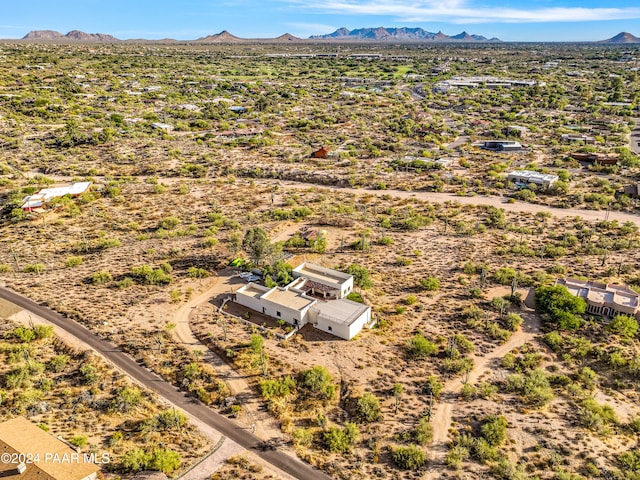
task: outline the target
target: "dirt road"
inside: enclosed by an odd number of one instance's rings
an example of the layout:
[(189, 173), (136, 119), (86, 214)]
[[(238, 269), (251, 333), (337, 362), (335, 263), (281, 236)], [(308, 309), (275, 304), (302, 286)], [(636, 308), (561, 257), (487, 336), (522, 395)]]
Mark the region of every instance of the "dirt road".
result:
[[(450, 193), (428, 192), (421, 191), (415, 192), (396, 190), (380, 190), (331, 187), (309, 183), (279, 180), (278, 182), (282, 187), (297, 189), (307, 189), (314, 188), (318, 190), (351, 192), (379, 196), (388, 195), (399, 198), (414, 198), (424, 201), (439, 203), (451, 202), (466, 205), (488, 205), (497, 207), (509, 212), (534, 214), (540, 212), (548, 212), (559, 218), (567, 218), (580, 217), (588, 221), (604, 221), (607, 213), (601, 210), (566, 209), (517, 201), (509, 203), (507, 197), (483, 196), (459, 196)], [(640, 215), (615, 211), (609, 211), (608, 220), (617, 220), (621, 223), (629, 221), (640, 226)], [(274, 180), (252, 180), (256, 183), (273, 184)]]
[[(431, 420), (433, 427), (432, 459), (433, 467), (424, 479), (438, 479), (439, 466), (444, 464), (447, 451), (447, 444), (454, 406), (462, 390), (464, 384), (460, 378), (456, 378), (445, 383), (444, 389)], [(471, 384), (475, 383), (486, 373), (491, 371), (493, 363), (499, 360), (508, 352), (533, 340), (540, 333), (540, 323), (538, 317), (532, 312), (521, 312), (524, 322), (522, 328), (513, 334), (509, 340), (492, 351), (488, 354), (481, 357), (471, 356), (474, 361), (474, 367), (469, 373), (467, 381)]]
[(189, 322), (193, 315), (202, 315), (209, 316), (215, 306), (209, 302), (212, 298), (224, 293), (237, 290), (239, 286), (234, 283), (234, 279), (237, 279), (236, 273), (229, 268), (220, 272), (207, 289), (184, 305), (177, 311), (174, 320), (176, 327), (173, 331), (174, 338), (189, 350), (202, 352), (204, 360), (213, 366), (219, 379), (225, 382), (232, 393), (243, 407), (244, 415), (243, 419), (247, 428), (252, 429), (254, 434), (264, 440), (281, 439), (282, 433), (273, 417), (260, 408), (263, 402), (252, 389), (246, 379), (216, 354), (210, 350), (193, 335)]

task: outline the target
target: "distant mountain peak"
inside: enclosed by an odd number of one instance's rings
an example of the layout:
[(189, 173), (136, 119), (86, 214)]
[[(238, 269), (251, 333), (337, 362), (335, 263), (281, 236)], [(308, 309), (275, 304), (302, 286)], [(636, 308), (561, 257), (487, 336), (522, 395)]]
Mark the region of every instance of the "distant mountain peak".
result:
[(237, 37), (226, 30), (224, 30), (218, 34), (208, 35), (209, 36), (199, 38), (193, 42), (200, 43), (228, 43), (226, 42), (233, 43), (238, 42), (244, 40), (238, 37)]
[(369, 41), (394, 41), (398, 42), (407, 41), (428, 41), (445, 42), (449, 41), (458, 42), (462, 41), (467, 42), (499, 42), (499, 39), (495, 39), (488, 40), (482, 36), (463, 32), (454, 36), (449, 36), (441, 32), (435, 33), (429, 32), (421, 28), (411, 28), (407, 27), (395, 28), (376, 27), (374, 28), (362, 28), (351, 30), (342, 27), (332, 33), (324, 35), (316, 35), (309, 37), (310, 39), (325, 40), (346, 40)]
[(640, 43), (640, 38), (637, 37), (627, 32), (622, 32), (609, 39), (598, 42), (601, 43), (621, 44), (634, 43)]
[(59, 32), (52, 30), (32, 30), (25, 35), (22, 39), (25, 40), (48, 40), (57, 39), (65, 36)]
[(98, 33), (90, 34), (77, 30), (73, 30), (64, 35), (59, 32), (51, 30), (33, 30), (28, 33), (21, 39), (26, 40), (42, 40), (46, 41), (55, 40), (66, 40), (90, 42), (116, 42), (119, 40), (111, 35)]

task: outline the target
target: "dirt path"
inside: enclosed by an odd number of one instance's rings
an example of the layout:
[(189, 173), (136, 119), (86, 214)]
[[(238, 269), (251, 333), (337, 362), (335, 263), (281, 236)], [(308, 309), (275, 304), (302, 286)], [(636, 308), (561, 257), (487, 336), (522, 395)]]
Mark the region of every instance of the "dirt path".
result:
[(176, 313), (174, 321), (176, 325), (173, 334), (176, 340), (181, 343), (189, 350), (202, 352), (204, 360), (213, 366), (219, 378), (225, 382), (230, 390), (243, 407), (244, 413), (242, 420), (246, 428), (253, 431), (255, 435), (264, 440), (275, 438), (281, 438), (282, 433), (275, 419), (265, 411), (261, 409), (263, 402), (250, 387), (247, 380), (216, 354), (210, 350), (193, 335), (190, 325), (191, 318), (195, 315), (210, 315), (215, 306), (209, 302), (211, 298), (226, 293), (237, 290), (239, 284), (233, 280), (238, 278), (232, 269), (227, 269), (220, 272), (205, 291), (181, 307)]
[[(507, 197), (483, 196), (458, 196), (451, 193), (429, 192), (420, 191), (412, 192), (397, 190), (379, 190), (330, 187), (309, 183), (282, 180), (278, 182), (284, 187), (296, 189), (307, 189), (314, 188), (319, 190), (352, 192), (379, 196), (388, 195), (399, 198), (414, 198), (424, 201), (439, 203), (451, 202), (466, 205), (488, 205), (501, 208), (508, 212), (525, 213), (534, 214), (540, 212), (548, 212), (559, 218), (567, 218), (580, 217), (588, 221), (603, 221), (607, 213), (603, 210), (566, 209), (517, 201), (509, 203)], [(610, 211), (608, 215), (608, 220), (617, 220), (622, 223), (628, 221), (640, 225), (640, 215), (622, 212)], [(273, 184), (273, 180), (252, 180), (256, 183)]]
[[(444, 465), (447, 451), (447, 445), (452, 419), (453, 409), (458, 397), (462, 390), (464, 384), (460, 378), (455, 378), (445, 383), (441, 399), (437, 405), (431, 420), (433, 427), (432, 460), (435, 468), (430, 470), (424, 479), (438, 479), (439, 465)], [(473, 385), (486, 373), (491, 371), (493, 362), (503, 357), (508, 352), (533, 340), (540, 331), (540, 322), (538, 316), (531, 312), (521, 312), (524, 322), (522, 328), (513, 334), (509, 340), (492, 351), (488, 354), (481, 357), (475, 355), (470, 357), (474, 360), (474, 367), (468, 375), (468, 382)]]

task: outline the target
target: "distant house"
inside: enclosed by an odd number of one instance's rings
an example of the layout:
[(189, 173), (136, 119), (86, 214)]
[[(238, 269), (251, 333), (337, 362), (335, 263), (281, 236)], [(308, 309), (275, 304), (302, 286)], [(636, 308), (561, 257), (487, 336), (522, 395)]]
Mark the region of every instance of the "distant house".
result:
[(37, 193), (24, 198), (21, 208), (26, 211), (33, 211), (40, 208), (44, 208), (52, 199), (68, 195), (72, 197), (77, 197), (90, 190), (91, 186), (91, 182), (77, 182), (69, 186), (54, 187), (42, 189)]
[(550, 174), (545, 174), (538, 172), (526, 170), (515, 170), (507, 174), (507, 180), (514, 182), (517, 186), (519, 184), (525, 186), (531, 184), (542, 186), (546, 188), (550, 187), (554, 183), (559, 180), (558, 176)]
[(25, 458), (27, 462), (0, 462), (0, 478), (8, 480), (94, 480), (97, 476), (98, 466), (90, 462), (88, 458), (69, 447), (67, 443), (46, 432), (22, 416), (0, 423), (0, 451), (4, 461), (5, 454), (18, 459)]
[(503, 151), (508, 152), (515, 151), (519, 151), (523, 150), (523, 146), (519, 142), (510, 140), (496, 140), (492, 141), (484, 141), (482, 148), (489, 150), (496, 151)]
[(323, 146), (318, 150), (314, 151), (311, 155), (311, 158), (324, 159), (326, 158), (329, 152), (329, 149)]
[(561, 285), (566, 287), (572, 295), (583, 298), (587, 304), (587, 312), (597, 315), (601, 315), (605, 317), (611, 317), (621, 314), (631, 315), (640, 320), (640, 295), (626, 285), (612, 284), (607, 284), (598, 282), (578, 280), (571, 278), (565, 278), (556, 280), (556, 285)]
[(562, 134), (561, 137), (563, 141), (568, 142), (583, 142), (586, 144), (596, 144), (595, 138), (584, 134)]
[(591, 153), (573, 152), (568, 155), (572, 158), (579, 161), (584, 161), (591, 162), (598, 165), (616, 165), (618, 162), (618, 156), (614, 155), (601, 154), (595, 153)]
[(353, 276), (348, 274), (310, 263), (304, 263), (293, 270), (294, 280), (287, 286), (270, 288), (252, 283), (242, 287), (235, 294), (237, 303), (274, 318), (280, 319), (300, 329), (308, 323), (321, 330), (347, 340), (351, 339), (361, 331), (363, 327), (371, 322), (371, 310), (369, 306), (345, 298), (353, 290)]
[(173, 125), (168, 124), (159, 122), (155, 122), (151, 124), (151, 128), (153, 129), (167, 131), (173, 131), (174, 129)]

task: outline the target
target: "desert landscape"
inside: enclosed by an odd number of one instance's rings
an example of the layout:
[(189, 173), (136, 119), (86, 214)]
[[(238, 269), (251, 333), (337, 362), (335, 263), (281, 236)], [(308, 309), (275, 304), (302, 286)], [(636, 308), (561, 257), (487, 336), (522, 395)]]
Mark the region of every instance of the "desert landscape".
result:
[[(0, 43), (0, 284), (81, 324), (184, 393), (262, 441), (261, 449), (221, 448), (225, 437), (201, 431), (198, 423), (86, 347), (6, 301), (1, 304), (0, 421), (20, 414), (85, 451), (107, 451), (113, 460), (99, 474), (108, 479), (131, 478), (148, 469), (176, 478), (236, 479), (289, 478), (269, 462), (268, 451), (296, 458), (330, 478), (640, 479), (639, 337), (634, 314), (597, 314), (555, 281), (567, 278), (640, 288), (638, 75), (636, 58), (620, 45), (529, 45), (486, 43), (434, 46), (326, 42), (171, 44), (6, 42)], [(294, 279), (294, 268), (307, 262), (352, 275), (355, 287), (348, 300), (370, 306), (372, 322), (348, 341), (306, 324), (302, 329), (233, 301), (249, 275), (266, 288), (284, 287)], [(85, 182), (82, 194), (57, 196), (36, 205), (38, 191)], [(532, 172), (530, 183), (519, 181), (520, 171)]]

